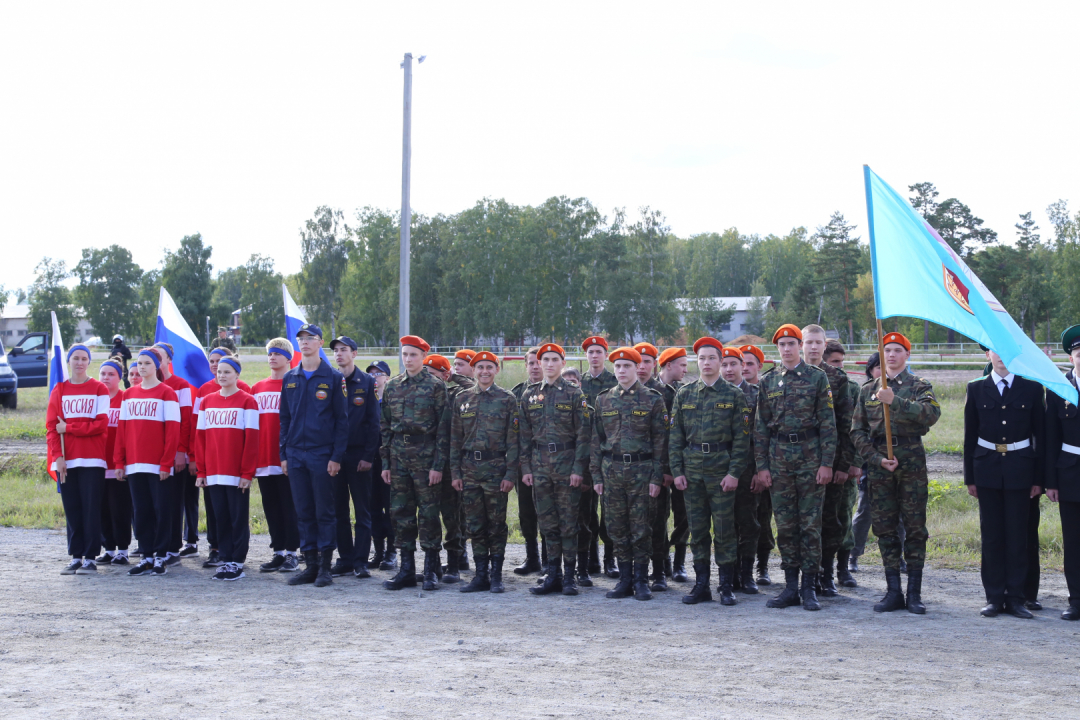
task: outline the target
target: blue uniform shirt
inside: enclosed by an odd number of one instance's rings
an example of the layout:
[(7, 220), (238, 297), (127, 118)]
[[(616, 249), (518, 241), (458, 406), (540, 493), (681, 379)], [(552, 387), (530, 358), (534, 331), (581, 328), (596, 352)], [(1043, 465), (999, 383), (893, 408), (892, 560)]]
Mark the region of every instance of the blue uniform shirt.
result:
[(280, 459), (287, 462), (289, 448), (321, 455), (329, 454), (331, 461), (342, 463), (348, 444), (349, 430), (345, 381), (342, 374), (331, 368), (326, 360), (322, 360), (319, 367), (307, 378), (301, 364), (288, 372), (283, 379), (279, 414), (280, 424)]
[(372, 463), (380, 445), (379, 408), (375, 388), (375, 382), (373, 377), (356, 366), (353, 373), (345, 379), (349, 426), (348, 449), (352, 452), (360, 452), (361, 460)]

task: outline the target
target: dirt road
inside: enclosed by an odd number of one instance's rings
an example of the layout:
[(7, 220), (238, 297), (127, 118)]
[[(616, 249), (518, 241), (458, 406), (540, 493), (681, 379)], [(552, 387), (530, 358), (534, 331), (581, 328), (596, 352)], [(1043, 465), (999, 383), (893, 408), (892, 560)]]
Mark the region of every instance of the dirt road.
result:
[[(161, 578), (130, 578), (106, 569), (97, 577), (62, 577), (64, 538), (56, 532), (1, 529), (0, 548), (0, 716), (7, 718), (186, 718), (247, 717), (396, 718), (705, 717), (908, 718), (1077, 717), (1080, 626), (1057, 619), (1066, 599), (1061, 575), (1045, 578), (1044, 609), (1034, 621), (980, 618), (981, 590), (976, 573), (931, 570), (925, 586), (928, 615), (876, 614), (870, 609), (884, 587), (878, 570), (868, 565), (857, 577), (863, 586), (825, 603), (822, 612), (765, 609), (765, 595), (741, 596), (738, 607), (681, 605), (682, 587), (647, 602), (606, 600), (602, 594), (614, 583), (606, 578), (577, 598), (532, 596), (526, 590), (533, 583), (510, 574), (506, 595), (463, 595), (450, 586), (431, 593), (384, 591), (375, 580), (339, 579), (328, 589), (286, 587), (284, 576), (258, 574), (230, 585), (208, 580), (210, 571), (187, 565)], [(266, 558), (266, 537), (254, 538), (251, 565)], [(523, 549), (514, 546), (511, 560), (518, 561)]]

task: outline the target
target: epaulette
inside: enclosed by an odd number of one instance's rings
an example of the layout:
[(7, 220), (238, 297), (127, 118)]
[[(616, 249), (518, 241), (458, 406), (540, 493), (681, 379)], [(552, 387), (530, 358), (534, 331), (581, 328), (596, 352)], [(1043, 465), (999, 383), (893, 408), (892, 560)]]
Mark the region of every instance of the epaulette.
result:
[(979, 382), (986, 379), (990, 375), (983, 375), (970, 381), (969, 382), (968, 384)]

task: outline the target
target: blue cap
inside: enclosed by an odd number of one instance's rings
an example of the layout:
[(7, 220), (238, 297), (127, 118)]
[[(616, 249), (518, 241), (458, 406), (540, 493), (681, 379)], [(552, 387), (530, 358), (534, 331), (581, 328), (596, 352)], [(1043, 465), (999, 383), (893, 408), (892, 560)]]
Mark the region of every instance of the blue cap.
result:
[(390, 375), (390, 369), (388, 364), (384, 361), (379, 360), (372, 363), (365, 369), (370, 375), (373, 369), (374, 370), (383, 374), (389, 377)]
[(335, 345), (340, 344), (344, 345), (356, 352), (358, 348), (357, 342), (346, 336), (339, 336), (339, 337), (331, 341), (329, 345), (331, 350), (335, 349)]
[(299, 328), (297, 332), (297, 337), (302, 333), (307, 333), (311, 335), (319, 337), (321, 340), (323, 337), (323, 331), (317, 324), (306, 323)]

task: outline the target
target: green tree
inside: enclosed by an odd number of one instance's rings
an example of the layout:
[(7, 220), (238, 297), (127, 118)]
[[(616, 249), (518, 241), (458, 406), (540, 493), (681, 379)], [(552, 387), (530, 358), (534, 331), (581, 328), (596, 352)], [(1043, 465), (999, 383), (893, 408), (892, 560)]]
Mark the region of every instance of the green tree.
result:
[(1055, 234), (1054, 240), (1053, 283), (1059, 294), (1057, 313), (1060, 325), (1072, 325), (1080, 314), (1080, 285), (1075, 281), (1080, 275), (1080, 211), (1071, 216), (1066, 200), (1059, 200), (1047, 207), (1047, 213)]
[(161, 283), (170, 294), (184, 319), (196, 332), (197, 337), (206, 324), (206, 316), (210, 315), (212, 299), (212, 266), (210, 262), (212, 246), (204, 246), (201, 234), (197, 234), (186, 236), (181, 240), (179, 249), (175, 252), (166, 250), (161, 273)]
[(155, 335), (158, 305), (162, 280), (162, 273), (160, 268), (144, 272), (138, 290), (138, 298), (135, 304), (136, 309), (134, 329), (135, 338), (126, 338), (129, 345), (135, 340), (148, 345), (152, 343)]
[(76, 339), (78, 320), (72, 291), (62, 283), (70, 276), (64, 260), (55, 260), (45, 256), (35, 268), (35, 278), (29, 293), (29, 330), (36, 332), (52, 332), (51, 312), (55, 311), (62, 340), (67, 347)]
[(6, 306), (9, 296), (9, 292), (4, 284), (0, 284), (0, 314), (2, 314)]
[(753, 237), (751, 245), (751, 253), (753, 257), (754, 277), (759, 278), (764, 282), (766, 293), (775, 299), (784, 297), (793, 284), (810, 263), (814, 252), (813, 243), (809, 240), (806, 227), (793, 228), (786, 236), (769, 235), (763, 238)]
[(760, 278), (753, 282), (750, 293), (751, 298), (747, 305), (747, 317), (744, 329), (746, 333), (761, 336), (765, 330), (765, 319), (769, 304), (764, 283)]
[(841, 328), (847, 331), (848, 343), (854, 343), (854, 324), (855, 314), (850, 295), (864, 260), (864, 249), (860, 246), (859, 239), (851, 234), (855, 226), (848, 224), (841, 212), (834, 212), (827, 224), (818, 228), (813, 238), (818, 248), (812, 263), (819, 300), (818, 323), (835, 329), (839, 332)]
[(336, 328), (343, 301), (341, 287), (347, 268), (350, 247), (349, 230), (344, 221), (342, 212), (320, 205), (312, 219), (307, 220), (304, 228), (301, 232), (301, 255), (302, 269), (301, 300), (310, 310), (309, 321), (329, 324), (332, 336), (336, 336)]
[(114, 244), (105, 249), (83, 248), (80, 262), (74, 267), (74, 275), (80, 280), (74, 291), (74, 298), (85, 311), (94, 332), (107, 343), (115, 334), (131, 335), (135, 333), (138, 322), (138, 301), (143, 272), (133, 261), (129, 250)]
[[(352, 239), (347, 270), (342, 283), (343, 302), (341, 315), (344, 332), (352, 332), (365, 337), (374, 344), (384, 346), (393, 344), (398, 328), (398, 283), (400, 228), (398, 214), (369, 207), (365, 207), (356, 213), (356, 225), (352, 230)], [(359, 343), (361, 338), (354, 337)]]
[(245, 344), (262, 343), (283, 333), (285, 323), (281, 287), (283, 279), (281, 274), (275, 271), (273, 259), (253, 253), (245, 265), (240, 267), (244, 280), (241, 294), (237, 307), (241, 309), (242, 334)]

